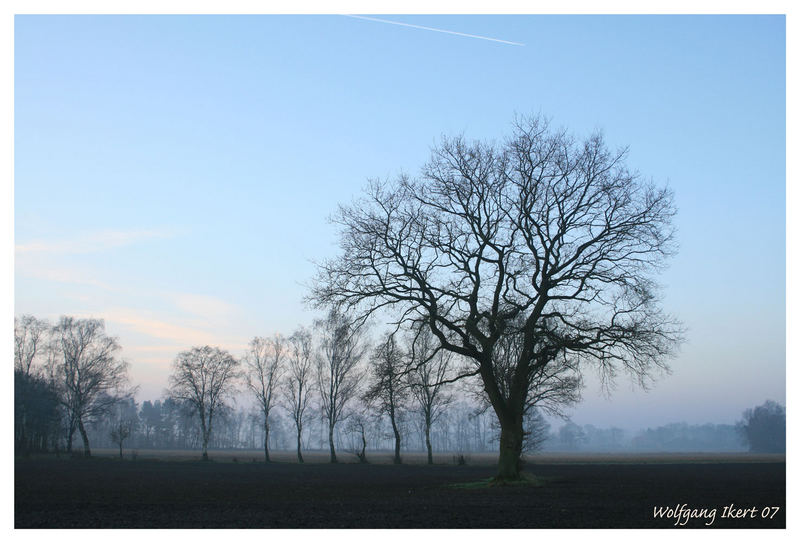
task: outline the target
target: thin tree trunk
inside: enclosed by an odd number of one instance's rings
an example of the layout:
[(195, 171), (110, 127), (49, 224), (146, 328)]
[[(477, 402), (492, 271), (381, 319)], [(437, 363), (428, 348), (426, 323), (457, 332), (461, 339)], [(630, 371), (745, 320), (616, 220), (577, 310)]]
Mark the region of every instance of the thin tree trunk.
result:
[(119, 455), (121, 461), (123, 458), (123, 444), (122, 440), (120, 440), (119, 447)]
[(431, 426), (430, 415), (426, 413), (425, 422), (425, 436), (427, 451), (427, 461), (428, 465), (433, 464), (432, 452), (432, 448), (430, 438), (430, 428)]
[(334, 437), (333, 439), (334, 431), (334, 424), (329, 421), (329, 432), (328, 432), (330, 452), (330, 463), (337, 463), (337, 461), (334, 444)]
[(395, 445), (394, 464), (401, 464), (400, 450), (401, 438), (398, 428), (396, 424), (395, 419), (394, 413), (393, 411), (390, 418), (391, 420), (392, 428), (394, 433), (395, 439)]
[(209, 461), (208, 452), (208, 444), (210, 436), (211, 430), (211, 420), (207, 426), (205, 416), (202, 409), (200, 413), (201, 419), (202, 441), (202, 461)]
[(74, 435), (75, 427), (74, 421), (73, 423), (71, 423), (69, 428), (68, 433), (66, 448), (66, 452), (69, 457), (72, 453), (72, 443)]
[(265, 432), (264, 447), (265, 459), (265, 463), (270, 463), (269, 448), (268, 442), (269, 440), (269, 426), (267, 417), (265, 415), (265, 421), (264, 426)]
[(363, 426), (362, 425), (361, 432), (362, 447), (359, 457), (361, 463), (367, 463), (366, 455), (365, 451), (366, 447), (366, 440)]
[(302, 431), (301, 426), (298, 426), (297, 435), (297, 456), (299, 464), (304, 462), (301, 452), (301, 433)]
[(207, 461), (209, 460), (208, 453), (208, 435), (204, 433), (202, 444), (202, 460)]
[(78, 427), (83, 441), (84, 449), (84, 457), (90, 457), (91, 455), (88, 436), (83, 423), (79, 417), (78, 422)]

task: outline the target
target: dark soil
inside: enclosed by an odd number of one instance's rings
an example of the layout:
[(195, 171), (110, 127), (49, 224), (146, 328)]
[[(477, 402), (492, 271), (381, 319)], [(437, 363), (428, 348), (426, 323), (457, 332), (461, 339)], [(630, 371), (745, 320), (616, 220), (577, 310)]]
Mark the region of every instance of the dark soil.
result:
[[(712, 528), (785, 528), (785, 463), (542, 464), (526, 468), (540, 478), (542, 486), (488, 486), (483, 482), (494, 474), (493, 466), (336, 464), (229, 463), (180, 461), (41, 458), (15, 461), (15, 528), (561, 528), (675, 528), (676, 518), (654, 518), (654, 507), (716, 510)], [(733, 505), (733, 509), (748, 509), (745, 519), (723, 518), (724, 507)], [(703, 528), (710, 518), (688, 518), (684, 528)], [(769, 507), (780, 507), (772, 518), (761, 518), (773, 514)]]

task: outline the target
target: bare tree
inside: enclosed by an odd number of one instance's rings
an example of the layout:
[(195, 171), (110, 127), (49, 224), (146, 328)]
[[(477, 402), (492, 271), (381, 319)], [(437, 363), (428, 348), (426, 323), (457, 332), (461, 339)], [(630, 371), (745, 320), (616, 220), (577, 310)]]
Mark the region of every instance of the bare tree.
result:
[(79, 319), (63, 316), (53, 330), (57, 350), (54, 356), (54, 377), (61, 402), (68, 414), (69, 420), (67, 450), (71, 452), (72, 437), (77, 426), (82, 438), (85, 456), (91, 456), (88, 434), (85, 427), (88, 422), (107, 413), (117, 400), (111, 392), (124, 388), (128, 380), (127, 372), (128, 364), (115, 356), (121, 348), (116, 338), (106, 336), (103, 321), (94, 319)]
[(14, 319), (14, 369), (21, 372), (26, 376), (30, 375), (32, 370), (34, 361), (40, 356), (46, 347), (48, 335), (51, 330), (51, 326), (47, 321), (38, 319), (31, 315), (23, 315)]
[(270, 430), (269, 419), (270, 412), (275, 402), (275, 393), (284, 369), (284, 364), (287, 353), (286, 341), (279, 333), (272, 338), (255, 337), (250, 343), (249, 349), (244, 358), (244, 364), (246, 368), (245, 379), (247, 386), (255, 396), (263, 416), (265, 462), (270, 462), (269, 449), (269, 434)]
[(203, 346), (179, 353), (173, 363), (173, 372), (169, 379), (170, 385), (169, 392), (172, 398), (190, 405), (200, 418), (203, 460), (208, 460), (208, 445), (212, 430), (215, 413), (224, 407), (226, 398), (234, 391), (234, 383), (238, 375), (238, 361), (226, 351), (215, 347)]
[(112, 411), (112, 425), (110, 433), (110, 437), (112, 442), (118, 445), (119, 449), (119, 459), (123, 460), (123, 449), (125, 440), (132, 436), (135, 431), (139, 421), (138, 419), (136, 403), (131, 395), (126, 394), (120, 398), (118, 395), (118, 400)]
[[(667, 369), (665, 361), (680, 340), (681, 325), (660, 310), (652, 275), (674, 251), (672, 219), (675, 210), (670, 190), (656, 187), (625, 167), (625, 150), (610, 152), (598, 133), (580, 143), (561, 131), (552, 131), (543, 119), (518, 119), (511, 136), (503, 144), (470, 143), (459, 137), (442, 141), (417, 179), (401, 176), (395, 182), (370, 182), (365, 197), (351, 205), (341, 206), (334, 220), (340, 227), (342, 255), (321, 264), (310, 298), (318, 306), (334, 305), (362, 320), (379, 310), (394, 310), (398, 320), (427, 325), (442, 348), (472, 360), (472, 367), (459, 376), (479, 375), (501, 427), (498, 479), (518, 479), (524, 434), (523, 420), (531, 388), (531, 374), (567, 355), (573, 365), (593, 363), (610, 384), (621, 367), (644, 385), (656, 371)], [(508, 332), (510, 322), (521, 322), (522, 347), (511, 369), (510, 387), (503, 388), (497, 380), (495, 347)]]
[(336, 424), (345, 417), (347, 404), (357, 395), (362, 373), (358, 365), (365, 352), (362, 342), (362, 329), (337, 310), (331, 309), (326, 317), (315, 322), (320, 344), (317, 362), (316, 374), (322, 412), (328, 426), (328, 438), (330, 450), (330, 462), (337, 462), (334, 441), (334, 432)]
[(370, 414), (372, 410), (372, 406), (367, 402), (359, 402), (352, 410), (347, 419), (346, 428), (346, 432), (350, 438), (350, 449), (356, 456), (360, 463), (369, 463), (366, 456), (367, 438), (367, 434), (370, 423)]
[(303, 463), (303, 457), (301, 451), (301, 442), (304, 418), (311, 396), (312, 365), (313, 347), (313, 339), (310, 331), (300, 326), (290, 337), (289, 362), (288, 374), (284, 384), (284, 393), (287, 409), (291, 414), (297, 433), (297, 454), (298, 462)]
[[(553, 359), (546, 364), (538, 364), (528, 372), (528, 389), (524, 410), (524, 414), (537, 408), (551, 415), (564, 417), (564, 408), (580, 401), (580, 393), (583, 386), (582, 376), (576, 359), (570, 356), (566, 350), (553, 348)], [(507, 324), (506, 334), (501, 337), (495, 345), (493, 367), (495, 380), (503, 396), (509, 395), (514, 383), (516, 366), (524, 347), (524, 324), (519, 318)], [(479, 396), (487, 405), (491, 404), (484, 388), (480, 387)], [(546, 320), (543, 324), (547, 326)]]
[(401, 464), (400, 448), (401, 444), (401, 435), (398, 424), (401, 410), (408, 396), (408, 363), (404, 360), (405, 355), (397, 344), (394, 333), (387, 333), (374, 351), (371, 360), (371, 367), (372, 381), (364, 395), (366, 403), (376, 405), (379, 413), (386, 414), (389, 418), (395, 440), (394, 455), (394, 464)]
[(411, 338), (411, 372), (409, 378), (411, 392), (416, 401), (423, 419), (428, 464), (433, 464), (433, 460), (431, 440), (431, 427), (438, 419), (446, 406), (452, 402), (453, 397), (445, 391), (446, 383), (452, 366), (453, 352), (437, 349), (437, 341), (433, 336), (428, 328), (422, 328)]
[(550, 426), (539, 409), (534, 406), (526, 412), (523, 425), (525, 430), (525, 435), (523, 443), (523, 451), (528, 452), (533, 452), (541, 450), (544, 444), (549, 439)]
[(28, 413), (31, 408), (35, 409), (42, 399), (46, 405), (49, 395), (44, 391), (34, 364), (35, 360), (41, 357), (48, 344), (48, 337), (51, 327), (47, 321), (37, 319), (31, 315), (23, 315), (14, 319), (14, 360), (15, 382), (15, 403), (16, 407), (15, 418), (15, 441), (26, 456), (29, 450), (28, 428), (29, 424)]

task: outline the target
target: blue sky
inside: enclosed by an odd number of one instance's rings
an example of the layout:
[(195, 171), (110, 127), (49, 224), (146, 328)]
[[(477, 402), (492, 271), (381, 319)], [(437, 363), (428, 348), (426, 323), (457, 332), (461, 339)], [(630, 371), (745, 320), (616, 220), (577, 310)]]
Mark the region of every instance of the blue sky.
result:
[(471, 138), (502, 139), (514, 114), (541, 113), (580, 137), (601, 128), (611, 146), (630, 146), (629, 165), (676, 191), (680, 252), (662, 279), (665, 307), (685, 321), (688, 341), (672, 364), (673, 373), (647, 394), (632, 388), (624, 377), (609, 400), (590, 385), (572, 416), (576, 423), (638, 427), (678, 420), (734, 422), (744, 409), (771, 398), (785, 403), (785, 18), (775, 16), (386, 16), (382, 19), (517, 42), (521, 46), (342, 16), (16, 16), (15, 30), (15, 311), (56, 319), (61, 313), (100, 317), (120, 339), (141, 399), (156, 399), (166, 385), (170, 362), (179, 351), (206, 342), (240, 353), (251, 336), (290, 332), (315, 317), (300, 303), (315, 260), (336, 254), (336, 232), (326, 220), (339, 203), (356, 197), (368, 178), (416, 173), (440, 136), (462, 133)]

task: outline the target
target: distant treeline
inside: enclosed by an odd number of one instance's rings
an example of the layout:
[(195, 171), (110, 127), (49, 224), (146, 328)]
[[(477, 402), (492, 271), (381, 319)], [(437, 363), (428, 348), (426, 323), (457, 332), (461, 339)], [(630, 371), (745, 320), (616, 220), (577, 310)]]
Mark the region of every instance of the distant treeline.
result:
[[(748, 447), (736, 425), (724, 424), (691, 425), (681, 422), (631, 432), (615, 427), (603, 428), (566, 422), (553, 428), (545, 422), (546, 436), (535, 449), (547, 452), (746, 452)], [(134, 431), (126, 442), (126, 449), (198, 449), (201, 437), (192, 411), (169, 399), (129, 405), (130, 418), (135, 418)], [(490, 411), (479, 412), (469, 402), (454, 402), (432, 428), (431, 439), (434, 450), (456, 452), (494, 452), (500, 432)], [(263, 447), (264, 432), (260, 413), (256, 410), (226, 408), (222, 413), (209, 446), (213, 449), (258, 449)], [(290, 419), (276, 410), (270, 420), (270, 449), (291, 451), (294, 447), (295, 431)], [(406, 412), (399, 418), (405, 451), (425, 451), (424, 425), (413, 412)], [(366, 431), (367, 451), (390, 450), (393, 446), (392, 430), (387, 419), (373, 419)], [(327, 427), (319, 413), (312, 413), (303, 435), (303, 450), (321, 450), (327, 447)], [(116, 447), (110, 436), (112, 427), (108, 422), (98, 421), (90, 428), (90, 439), (100, 448)], [(336, 435), (337, 447), (352, 452), (358, 447), (353, 433), (346, 424)]]
[(542, 448), (547, 451), (623, 452), (738, 452), (747, 450), (747, 446), (736, 426), (728, 424), (716, 424), (690, 425), (684, 422), (673, 423), (662, 426), (630, 432), (615, 427), (607, 428), (598, 428), (592, 425), (581, 426), (568, 422), (555, 431), (550, 433)]
[[(103, 321), (62, 317), (55, 326), (27, 315), (15, 320), (15, 451), (19, 453), (72, 451), (82, 441), (85, 455), (89, 456), (89, 443), (102, 448), (137, 449), (264, 449), (267, 462), (269, 450), (296, 450), (300, 462), (302, 450), (339, 449), (363, 456), (368, 451), (395, 449), (396, 460), (402, 451), (429, 451), (446, 452), (490, 452), (498, 449), (501, 428), (480, 387), (467, 379), (452, 384), (447, 378), (451, 360), (433, 351), (422, 333), (407, 340), (424, 363), (401, 371), (404, 355), (393, 335), (372, 349), (367, 368), (361, 368), (356, 357), (345, 382), (341, 369), (325, 361), (342, 362), (342, 343), (354, 342), (354, 334), (341, 334), (343, 317), (335, 315), (315, 325), (316, 336), (301, 328), (289, 338), (255, 338), (242, 362), (244, 369), (236, 374), (240, 388), (230, 387), (230, 401), (215, 405), (213, 433), (198, 414), (207, 407), (204, 396), (181, 395), (178, 377), (184, 369), (189, 385), (214, 376), (202, 373), (214, 362), (227, 371), (236, 372), (239, 362), (222, 350), (206, 347), (180, 353), (174, 364), (171, 393), (163, 399), (138, 403), (127, 379), (127, 364), (116, 356), (120, 344), (105, 335)], [(737, 425), (675, 423), (630, 433), (616, 427), (600, 428), (555, 418), (559, 425), (548, 423), (539, 404), (529, 406), (522, 421), (525, 451), (648, 452), (730, 452), (734, 451), (785, 452), (785, 408), (769, 400), (762, 405), (745, 411)], [(346, 384), (349, 396), (339, 394), (337, 411), (325, 408), (333, 405), (323, 392), (333, 389), (329, 375), (336, 375), (340, 392)], [(241, 391), (258, 400), (253, 407), (239, 407), (232, 393)], [(573, 389), (580, 383), (569, 382), (567, 398), (574, 404)], [(367, 357), (368, 347), (361, 347), (359, 357)]]

